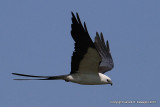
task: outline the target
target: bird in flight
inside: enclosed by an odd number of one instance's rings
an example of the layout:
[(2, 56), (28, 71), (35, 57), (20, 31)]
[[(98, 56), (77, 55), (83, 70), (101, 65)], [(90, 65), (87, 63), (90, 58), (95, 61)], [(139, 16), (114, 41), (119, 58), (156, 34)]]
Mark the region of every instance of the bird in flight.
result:
[(72, 57), (71, 64), (71, 70), (70, 74), (65, 75), (53, 76), (39, 76), (23, 74), (15, 73), (11, 73), (14, 75), (29, 77), (35, 77), (32, 79), (14, 79), (17, 80), (64, 80), (67, 82), (71, 82), (86, 85), (92, 85), (111, 84), (112, 86), (112, 81), (108, 76), (104, 75), (105, 72), (110, 71), (113, 67), (114, 65), (113, 60), (111, 55), (108, 40), (105, 45), (105, 42), (103, 36), (102, 32), (101, 34), (100, 32), (100, 36), (97, 32), (96, 34), (95, 41), (93, 42), (89, 35), (85, 22), (84, 21), (84, 26), (83, 26), (79, 17), (78, 13), (76, 13), (76, 17), (72, 11), (72, 18), (71, 31), (71, 35), (74, 41), (75, 41), (74, 45), (75, 45)]

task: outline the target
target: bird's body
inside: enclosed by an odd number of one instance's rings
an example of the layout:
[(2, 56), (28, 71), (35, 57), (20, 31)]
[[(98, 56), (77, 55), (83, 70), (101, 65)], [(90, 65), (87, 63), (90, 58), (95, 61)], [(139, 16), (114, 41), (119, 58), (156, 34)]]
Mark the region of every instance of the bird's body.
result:
[(72, 14), (72, 20), (71, 29), (72, 27), (71, 33), (72, 37), (75, 42), (75, 49), (72, 56), (71, 66), (71, 70), (70, 74), (66, 75), (52, 76), (38, 76), (15, 73), (13, 73), (11, 74), (28, 77), (33, 77), (38, 79), (14, 79), (17, 80), (64, 80), (68, 82), (71, 82), (86, 85), (94, 85), (107, 84), (111, 84), (112, 86), (112, 82), (111, 80), (108, 76), (104, 75), (104, 73), (112, 69), (114, 65), (110, 51), (108, 40), (105, 45), (103, 35), (101, 32), (100, 37), (98, 33), (96, 33), (95, 41), (93, 44), (92, 40), (89, 35), (87, 29), (85, 22), (84, 24), (84, 28), (80, 20), (78, 13), (75, 15), (77, 15), (77, 19), (73, 13)]
[[(68, 81), (80, 84), (87, 85), (93, 85), (106, 84), (110, 84), (111, 82), (111, 79), (105, 75), (101, 73), (96, 74), (98, 73), (90, 73), (82, 74), (74, 73), (76, 74), (69, 75), (66, 77), (66, 81)], [(106, 82), (107, 78), (110, 82), (110, 83)]]
[(101, 73), (93, 73), (89, 72), (87, 73), (76, 73), (67, 75), (51, 76), (39, 76), (29, 75), (16, 73), (12, 73), (12, 74), (22, 76), (31, 77), (40, 78), (42, 79), (14, 79), (17, 80), (65, 80), (67, 82), (71, 82), (80, 84), (85, 85), (94, 85), (107, 84), (111, 84), (112, 86), (112, 82), (111, 79), (107, 76)]

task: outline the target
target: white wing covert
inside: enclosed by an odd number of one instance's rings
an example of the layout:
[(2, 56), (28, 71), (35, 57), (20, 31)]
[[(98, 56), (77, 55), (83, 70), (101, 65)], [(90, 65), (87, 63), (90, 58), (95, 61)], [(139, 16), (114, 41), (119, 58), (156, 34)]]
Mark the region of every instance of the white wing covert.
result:
[(114, 66), (113, 60), (110, 52), (109, 44), (108, 39), (106, 43), (107, 44), (105, 44), (102, 32), (99, 37), (99, 34), (96, 32), (95, 42), (94, 43), (97, 49), (97, 50), (99, 53), (102, 59), (102, 60), (99, 66), (99, 71), (100, 73), (104, 73), (112, 69)]

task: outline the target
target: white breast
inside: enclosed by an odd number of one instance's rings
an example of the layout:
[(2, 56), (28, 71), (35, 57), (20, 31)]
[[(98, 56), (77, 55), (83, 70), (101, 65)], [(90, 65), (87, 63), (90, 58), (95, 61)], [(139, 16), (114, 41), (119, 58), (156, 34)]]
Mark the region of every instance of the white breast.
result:
[(84, 73), (86, 74), (82, 73), (84, 74), (74, 73), (76, 74), (72, 74), (68, 76), (67, 75), (67, 79), (66, 77), (67, 81), (68, 81), (80, 84), (87, 85), (95, 85), (102, 84), (106, 84), (105, 80), (106, 76), (104, 74), (98, 73), (99, 74), (95, 73)]

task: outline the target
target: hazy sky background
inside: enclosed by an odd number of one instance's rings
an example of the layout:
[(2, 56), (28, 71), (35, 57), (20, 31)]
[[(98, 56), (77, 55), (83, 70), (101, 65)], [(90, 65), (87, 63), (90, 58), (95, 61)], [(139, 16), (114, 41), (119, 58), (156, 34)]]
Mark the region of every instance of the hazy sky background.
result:
[[(160, 101), (159, 103), (160, 96), (159, 92), (160, 88), (160, 39), (160, 0), (78, 0), (1, 0), (0, 3), (0, 107), (113, 107), (132, 107), (130, 106), (139, 107), (156, 107), (160, 106)], [(115, 65), (114, 69), (106, 74), (113, 80), (113, 86), (107, 85), (96, 85), (94, 86), (80, 85), (63, 81), (14, 81), (13, 78), (23, 78), (10, 74), (13, 72), (38, 75), (58, 75), (67, 74), (71, 71), (70, 65), (72, 53), (74, 49), (74, 42), (71, 37), (70, 33), (71, 27), (71, 11), (78, 12), (82, 22), (85, 21), (91, 38), (94, 39), (96, 32), (103, 32), (105, 40), (109, 40), (111, 51)], [(157, 104), (110, 104), (110, 101), (157, 101)]]

